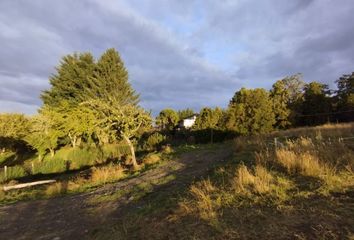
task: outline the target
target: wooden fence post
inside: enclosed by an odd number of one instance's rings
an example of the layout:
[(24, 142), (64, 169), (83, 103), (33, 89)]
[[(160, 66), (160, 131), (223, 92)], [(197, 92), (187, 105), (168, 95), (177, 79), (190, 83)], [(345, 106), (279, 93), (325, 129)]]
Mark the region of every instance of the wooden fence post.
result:
[(4, 169), (4, 175), (6, 181), (7, 179), (7, 167), (5, 164)]
[(277, 145), (278, 142), (276, 136), (274, 139), (274, 144), (276, 150), (278, 143)]

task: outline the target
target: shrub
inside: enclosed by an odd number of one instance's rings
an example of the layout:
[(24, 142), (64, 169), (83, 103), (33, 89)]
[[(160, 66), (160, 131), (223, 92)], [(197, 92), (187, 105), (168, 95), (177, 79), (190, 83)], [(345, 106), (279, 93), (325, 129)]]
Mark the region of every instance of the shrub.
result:
[(101, 151), (99, 149), (95, 148), (76, 148), (78, 149), (73, 149), (68, 155), (68, 160), (70, 160), (70, 169), (80, 169), (83, 167), (89, 166), (93, 166), (97, 160), (97, 162), (103, 162), (103, 155)]
[(166, 140), (166, 136), (162, 135), (161, 133), (155, 132), (148, 137), (143, 146), (143, 149), (150, 151), (159, 149)]
[(8, 167), (7, 170), (7, 175), (5, 176), (4, 170), (1, 171), (0, 176), (0, 182), (5, 182), (9, 180), (16, 179), (23, 177), (27, 175), (27, 173), (23, 167), (16, 165), (18, 166)]
[(60, 173), (65, 172), (67, 169), (67, 161), (60, 158), (54, 158), (49, 160), (45, 160), (42, 162), (33, 163), (32, 174), (43, 174)]

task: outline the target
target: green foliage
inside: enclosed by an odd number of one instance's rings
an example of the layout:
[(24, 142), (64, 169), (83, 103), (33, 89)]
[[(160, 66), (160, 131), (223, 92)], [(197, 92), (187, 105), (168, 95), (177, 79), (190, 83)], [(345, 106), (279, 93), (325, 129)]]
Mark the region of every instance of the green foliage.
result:
[(29, 119), (22, 114), (10, 113), (0, 114), (0, 148), (3, 148), (2, 151), (9, 149), (13, 151), (17, 151), (23, 145), (22, 139), (27, 135), (29, 131), (30, 125)]
[(273, 84), (270, 94), (271, 99), (273, 103), (273, 111), (275, 115), (275, 121), (276, 119), (275, 127), (277, 128), (284, 129), (290, 125), (289, 118), (291, 111), (289, 106), (290, 102), (290, 93), (289, 89), (286, 88), (286, 85), (284, 80), (280, 80)]
[(273, 124), (275, 123), (275, 116), (273, 112), (272, 105), (268, 92), (263, 89), (248, 89), (242, 88), (240, 91), (236, 92), (230, 103), (228, 111), (227, 128), (236, 132), (243, 135), (251, 134), (264, 133), (270, 132), (273, 128)]
[(68, 155), (68, 159), (70, 162), (70, 170), (79, 169), (83, 168), (81, 167), (91, 166), (95, 165), (96, 162), (103, 162), (103, 154), (99, 149), (95, 148), (76, 148), (78, 149), (73, 149)]
[(5, 170), (1, 170), (0, 175), (0, 183), (15, 179), (17, 179), (23, 177), (27, 175), (27, 173), (23, 167), (21, 166), (15, 165), (17, 166), (7, 167), (7, 172), (6, 177), (4, 171)]
[(187, 109), (180, 110), (177, 112), (179, 119), (180, 120), (190, 117), (196, 113), (193, 112), (195, 111), (189, 108), (185, 108)]
[(0, 114), (0, 136), (3, 137), (10, 137), (16, 139), (21, 139), (28, 134), (29, 129), (30, 125), (28, 118), (23, 115), (24, 114), (8, 113), (2, 113), (4, 114)]
[(31, 125), (30, 134), (25, 137), (25, 140), (34, 148), (38, 151), (39, 157), (41, 160), (48, 150), (50, 151), (52, 156), (54, 156), (54, 152), (58, 145), (58, 139), (63, 136), (63, 132), (61, 128), (61, 124), (62, 120), (61, 116), (56, 112), (46, 107), (42, 109), (40, 114), (35, 116), (31, 120)]
[(52, 107), (57, 107), (61, 105), (63, 101), (67, 101), (71, 105), (76, 105), (83, 101), (87, 99), (88, 94), (87, 90), (91, 88), (90, 83), (88, 80), (92, 76), (95, 69), (95, 61), (91, 53), (74, 53), (76, 54), (66, 56), (61, 59), (60, 65), (56, 69), (57, 71), (49, 80), (52, 88), (42, 93), (41, 97), (44, 103), (44, 105)]
[(33, 175), (38, 174), (45, 174), (58, 173), (62, 173), (68, 170), (67, 168), (68, 164), (66, 160), (63, 159), (58, 157), (54, 157), (53, 159), (43, 160), (45, 161), (37, 162), (33, 163), (32, 173)]
[(223, 112), (222, 109), (218, 108), (213, 109), (206, 107), (204, 108), (202, 108), (199, 115), (196, 119), (194, 126), (193, 124), (193, 129), (199, 130), (208, 129), (215, 129), (221, 127), (220, 124), (221, 121), (223, 116)]
[(337, 95), (336, 97), (337, 111), (343, 112), (336, 118), (343, 121), (354, 121), (354, 113), (353, 115), (354, 109), (354, 72), (351, 74), (346, 74), (341, 77), (336, 81), (338, 90), (336, 91)]
[(155, 150), (156, 150), (161, 147), (161, 145), (165, 142), (167, 138), (163, 134), (156, 132), (152, 134), (146, 139), (146, 140), (144, 144), (143, 149), (150, 151)]
[(172, 109), (168, 108), (163, 110), (159, 113), (159, 114), (156, 119), (156, 125), (160, 127), (163, 130), (171, 130), (178, 124), (179, 118), (178, 114)]
[(306, 125), (313, 125), (326, 123), (329, 119), (329, 115), (327, 115), (331, 110), (331, 104), (329, 96), (330, 93), (327, 85), (316, 82), (312, 82), (305, 85), (304, 92), (304, 99), (301, 105), (302, 113), (304, 115), (302, 123)]
[[(116, 138), (121, 138), (123, 132), (129, 136), (126, 116), (131, 110), (127, 111), (126, 108), (132, 108), (136, 107), (139, 100), (139, 96), (135, 92), (128, 81), (128, 73), (118, 52), (114, 49), (108, 49), (96, 62), (92, 55), (88, 53), (69, 55), (64, 57), (54, 76), (50, 80), (52, 88), (46, 91), (41, 95), (44, 102), (44, 108), (48, 107), (58, 114), (62, 120), (59, 127), (63, 133), (69, 137), (74, 148), (83, 138), (87, 141), (98, 141), (99, 144), (106, 144)], [(118, 115), (114, 116), (110, 116), (111, 119), (124, 118), (125, 124), (120, 124), (119, 131), (112, 131), (112, 126), (117, 127), (117, 120), (114, 124), (109, 122), (107, 112), (108, 108), (114, 109)], [(120, 111), (123, 106), (125, 111)], [(102, 109), (94, 109), (99, 106)], [(102, 115), (99, 111), (105, 111)]]

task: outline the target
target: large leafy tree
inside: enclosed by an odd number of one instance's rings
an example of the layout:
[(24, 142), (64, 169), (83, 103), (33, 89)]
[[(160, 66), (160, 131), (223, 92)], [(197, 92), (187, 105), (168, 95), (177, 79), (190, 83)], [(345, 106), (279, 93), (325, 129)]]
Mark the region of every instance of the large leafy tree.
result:
[(248, 89), (242, 88), (240, 91), (236, 92), (234, 96), (230, 102), (228, 110), (228, 117), (226, 125), (228, 129), (232, 130), (240, 134), (246, 135), (249, 134), (266, 133), (271, 131), (275, 122), (275, 116), (273, 112), (272, 103), (269, 97), (269, 94), (266, 90), (258, 88), (256, 89)]
[(3, 113), (5, 114), (0, 114), (0, 140), (1, 152), (5, 152), (8, 148), (9, 149), (15, 150), (17, 143), (21, 142), (21, 141), (28, 133), (30, 128), (30, 124), (29, 119), (22, 114), (8, 113)]
[(178, 114), (172, 109), (168, 108), (163, 110), (159, 113), (159, 114), (156, 119), (156, 125), (160, 127), (163, 130), (171, 130), (178, 124), (179, 118)]
[(137, 168), (138, 164), (136, 160), (134, 146), (131, 140), (137, 133), (140, 128), (151, 124), (151, 119), (150, 115), (141, 108), (137, 106), (129, 104), (125, 104), (119, 105), (112, 102), (103, 101), (99, 99), (95, 99), (83, 103), (82, 107), (90, 111), (95, 115), (95, 119), (94, 123), (97, 128), (101, 130), (98, 134), (102, 134), (107, 137), (107, 140), (117, 140), (124, 139), (127, 143), (129, 145), (132, 157), (132, 162), (134, 167)]
[(63, 132), (61, 127), (62, 125), (62, 120), (61, 115), (51, 109), (47, 107), (41, 109), (39, 114), (31, 118), (31, 127), (28, 135), (24, 138), (33, 148), (37, 150), (39, 160), (42, 160), (45, 154), (49, 151), (52, 157), (54, 156), (56, 148), (58, 147), (58, 142), (59, 138), (63, 137), (64, 132)]

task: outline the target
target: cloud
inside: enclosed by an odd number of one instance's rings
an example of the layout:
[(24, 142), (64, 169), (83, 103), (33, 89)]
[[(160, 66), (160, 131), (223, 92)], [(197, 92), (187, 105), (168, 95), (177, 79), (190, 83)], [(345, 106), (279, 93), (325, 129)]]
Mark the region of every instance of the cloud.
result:
[(41, 104), (39, 97), (41, 91), (49, 87), (48, 80), (62, 56), (78, 51), (90, 51), (98, 58), (107, 48), (114, 47), (119, 51), (128, 69), (132, 85), (141, 95), (141, 105), (155, 113), (166, 107), (181, 108), (191, 107), (197, 110), (204, 106), (226, 106), (233, 93), (242, 86), (269, 88), (275, 80), (288, 75), (300, 72), (304, 74), (305, 80), (317, 80), (330, 84), (342, 74), (353, 71), (354, 51), (352, 22), (354, 22), (353, 7), (351, 0), (344, 0), (339, 3), (328, 0), (301, 0), (291, 1), (273, 0), (269, 1), (243, 0), (234, 1), (228, 0), (214, 1), (208, 0), (176, 1), (154, 0), (136, 1), (90, 0), (86, 1), (2, 0), (0, 4), (0, 71), (0, 111), (8, 111), (15, 110), (33, 114)]

